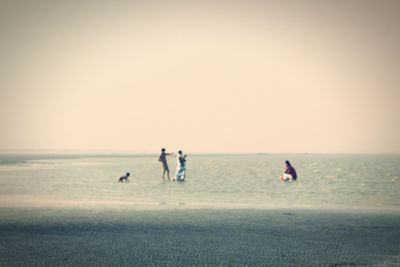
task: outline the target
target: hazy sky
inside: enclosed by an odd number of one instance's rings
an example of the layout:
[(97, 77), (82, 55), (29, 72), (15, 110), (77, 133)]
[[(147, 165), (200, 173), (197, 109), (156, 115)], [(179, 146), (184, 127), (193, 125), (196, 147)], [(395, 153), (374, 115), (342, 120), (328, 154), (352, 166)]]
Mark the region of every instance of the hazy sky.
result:
[(121, 1), (18, 1), (0, 1), (0, 150), (76, 150), (158, 152), (161, 147), (173, 150), (182, 149), (188, 152), (295, 152), (400, 153), (400, 1)]

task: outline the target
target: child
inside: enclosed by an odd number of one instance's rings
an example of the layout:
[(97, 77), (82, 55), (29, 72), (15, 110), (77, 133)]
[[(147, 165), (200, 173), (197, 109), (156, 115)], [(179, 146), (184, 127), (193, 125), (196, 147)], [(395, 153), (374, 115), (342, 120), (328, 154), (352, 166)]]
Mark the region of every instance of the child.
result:
[(118, 182), (129, 182), (128, 176), (129, 178), (130, 174), (131, 173), (127, 172), (126, 175), (119, 178)]

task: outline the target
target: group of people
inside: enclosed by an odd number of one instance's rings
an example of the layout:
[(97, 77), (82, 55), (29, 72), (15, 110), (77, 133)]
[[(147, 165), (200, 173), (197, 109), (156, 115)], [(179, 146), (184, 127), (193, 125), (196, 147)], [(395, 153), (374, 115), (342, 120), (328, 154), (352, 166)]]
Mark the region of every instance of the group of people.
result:
[[(186, 157), (180, 149), (176, 157), (177, 161), (177, 165), (175, 174), (172, 180), (175, 181), (183, 181), (185, 180), (186, 172)], [(162, 164), (162, 176), (163, 182), (165, 179), (165, 174), (167, 174), (168, 180), (171, 180), (170, 175), (170, 173), (167, 160), (167, 156), (174, 154), (172, 153), (167, 153), (165, 148), (161, 148), (161, 153), (159, 157), (159, 160)]]
[[(186, 157), (181, 150), (179, 150), (176, 157), (177, 161), (177, 165), (175, 174), (172, 181), (184, 181), (186, 176)], [(167, 156), (174, 154), (172, 153), (167, 153), (165, 148), (161, 148), (161, 153), (159, 157), (159, 162), (163, 163), (162, 164), (162, 176), (163, 182), (165, 179), (165, 175), (167, 175), (168, 180), (171, 181), (169, 168), (167, 160)], [(280, 176), (280, 180), (287, 182), (288, 181), (297, 181), (297, 174), (295, 169), (288, 160), (285, 161), (286, 167), (284, 174)], [(120, 177), (118, 181), (121, 182), (125, 182), (129, 181), (130, 172), (129, 172), (124, 176)]]

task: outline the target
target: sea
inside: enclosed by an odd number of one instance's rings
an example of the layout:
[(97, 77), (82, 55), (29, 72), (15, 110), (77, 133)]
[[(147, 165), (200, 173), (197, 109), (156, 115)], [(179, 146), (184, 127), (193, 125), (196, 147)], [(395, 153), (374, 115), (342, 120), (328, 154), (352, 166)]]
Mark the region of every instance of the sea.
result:
[[(132, 209), (145, 210), (172, 209), (320, 209), (363, 210), (400, 211), (400, 155), (301, 154), (187, 154), (187, 174), (185, 182), (163, 180), (161, 176), (161, 165), (156, 154), (55, 154), (0, 154), (0, 207), (50, 207)], [(284, 160), (289, 160), (298, 172), (298, 180), (294, 182), (283, 182), (278, 179), (285, 169)], [(168, 160), (172, 177), (175, 171), (176, 161), (175, 156), (169, 156)], [(130, 183), (119, 183), (118, 178), (127, 172), (131, 172)]]

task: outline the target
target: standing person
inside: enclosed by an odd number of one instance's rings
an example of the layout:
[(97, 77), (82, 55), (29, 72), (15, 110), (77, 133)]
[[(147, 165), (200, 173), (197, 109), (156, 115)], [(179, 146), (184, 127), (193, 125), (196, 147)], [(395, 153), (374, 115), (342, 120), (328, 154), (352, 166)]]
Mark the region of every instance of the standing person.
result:
[(295, 169), (288, 160), (285, 161), (286, 167), (286, 169), (284, 173), (280, 178), (282, 181), (296, 181), (297, 179), (297, 174)]
[(186, 170), (186, 155), (183, 155), (183, 153), (180, 149), (180, 151), (178, 151), (177, 160), (177, 166), (175, 175), (175, 179), (178, 181), (183, 181), (185, 180)]
[(167, 174), (168, 179), (170, 182), (170, 178), (169, 169), (166, 156), (171, 155), (171, 153), (166, 153), (166, 149), (164, 148), (162, 148), (161, 151), (161, 153), (159, 157), (159, 160), (162, 164), (162, 178), (164, 182), (165, 176), (166, 172)]

